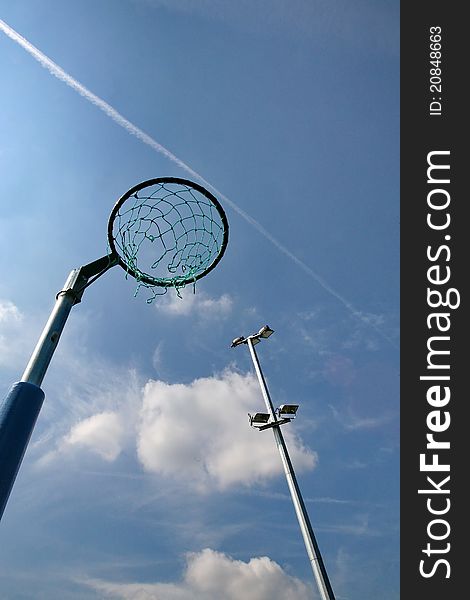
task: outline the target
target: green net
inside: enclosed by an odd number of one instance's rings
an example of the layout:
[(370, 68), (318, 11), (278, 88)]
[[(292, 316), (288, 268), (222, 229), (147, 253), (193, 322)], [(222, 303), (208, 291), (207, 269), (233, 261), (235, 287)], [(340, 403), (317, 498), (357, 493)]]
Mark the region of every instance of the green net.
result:
[(220, 259), (227, 245), (228, 226), (224, 211), (216, 199), (202, 187), (186, 180), (170, 178), (152, 180), (140, 184), (123, 196), (114, 208), (110, 218), (108, 237), (110, 248), (126, 271), (138, 281), (137, 293), (142, 286), (152, 291), (150, 301), (156, 296), (166, 292), (169, 287), (175, 288), (177, 292), (189, 283), (193, 283), (212, 269)]

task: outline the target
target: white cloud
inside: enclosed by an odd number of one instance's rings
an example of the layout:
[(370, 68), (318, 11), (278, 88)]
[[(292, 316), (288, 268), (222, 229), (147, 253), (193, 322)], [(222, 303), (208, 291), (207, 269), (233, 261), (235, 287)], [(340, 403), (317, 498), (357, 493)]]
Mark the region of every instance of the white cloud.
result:
[[(29, 319), (25, 319), (25, 317), (17, 306), (12, 302), (8, 300), (0, 299), (0, 366), (17, 370), (26, 365), (21, 365), (21, 360), (25, 361), (28, 353), (33, 349), (31, 338)], [(31, 346), (28, 350), (27, 346)]]
[[(259, 432), (249, 427), (247, 413), (262, 409), (259, 387), (254, 376), (227, 371), (222, 376), (197, 379), (188, 385), (151, 381), (145, 386), (137, 444), (139, 458), (146, 471), (183, 479), (201, 490), (210, 488), (225, 489), (234, 485), (247, 485), (278, 475), (282, 472), (282, 464), (270, 432)], [(285, 433), (293, 461), (298, 470), (313, 468), (316, 462), (316, 454), (304, 446), (298, 437), (285, 427)]]
[(102, 412), (83, 420), (74, 426), (66, 437), (64, 441), (65, 446), (82, 446), (87, 448), (101, 456), (105, 461), (113, 461), (117, 458), (121, 451), (124, 440), (124, 425), (120, 416), (114, 412)]
[(178, 583), (155, 583), (151, 584), (131, 583), (115, 583), (92, 579), (82, 582), (108, 597), (124, 600), (221, 600), (293, 600), (307, 600), (312, 597), (312, 590), (300, 580), (287, 574), (278, 564), (267, 557), (252, 558), (247, 562), (236, 560), (224, 554), (207, 548), (200, 552), (188, 555), (187, 564), (182, 580)]
[(16, 323), (21, 321), (23, 317), (21, 313), (15, 304), (10, 301), (0, 299), (0, 323), (10, 323), (12, 322)]
[[(78, 350), (74, 352), (77, 338), (72, 335), (68, 338), (75, 341), (75, 345), (70, 348), (66, 340), (56, 358), (56, 369), (48, 380), (49, 394), (41, 415), (42, 431), (31, 445), (30, 452), (34, 452), (37, 467), (46, 467), (58, 459), (79, 460), (84, 451), (93, 453), (108, 462), (115, 461), (123, 450), (134, 446), (136, 427), (142, 395), (142, 382), (138, 374), (134, 369), (124, 368), (95, 356), (92, 361), (85, 345), (78, 345)], [(76, 319), (71, 325), (72, 330), (77, 326)]]
[(224, 294), (218, 299), (209, 297), (205, 292), (198, 292), (194, 293), (190, 285), (186, 290), (180, 291), (181, 297), (175, 294), (168, 294), (161, 298), (156, 305), (157, 309), (166, 314), (172, 316), (187, 316), (191, 314), (196, 314), (201, 317), (208, 316), (212, 319), (216, 317), (223, 317), (231, 312), (233, 304), (232, 298), (228, 294)]
[[(41, 455), (36, 464), (44, 468), (59, 457), (79, 460), (84, 451), (93, 453), (109, 463), (116, 461), (122, 452), (136, 452), (136, 458), (149, 476), (163, 476), (200, 492), (228, 489), (233, 486), (249, 486), (283, 474), (282, 463), (271, 432), (260, 432), (249, 426), (247, 413), (265, 409), (258, 383), (253, 374), (242, 374), (228, 369), (220, 375), (197, 379), (187, 384), (172, 384), (159, 380), (150, 380), (141, 388), (135, 374), (126, 372), (118, 376), (102, 371), (105, 367), (101, 365), (84, 373), (83, 387), (74, 382), (69, 391), (65, 387), (60, 406), (55, 407), (51, 416), (52, 435), (48, 428), (36, 444)], [(295, 468), (300, 471), (313, 468), (317, 460), (316, 453), (303, 445), (292, 426), (286, 426), (283, 430)], [(60, 425), (58, 411), (63, 410), (63, 402), (74, 409)]]

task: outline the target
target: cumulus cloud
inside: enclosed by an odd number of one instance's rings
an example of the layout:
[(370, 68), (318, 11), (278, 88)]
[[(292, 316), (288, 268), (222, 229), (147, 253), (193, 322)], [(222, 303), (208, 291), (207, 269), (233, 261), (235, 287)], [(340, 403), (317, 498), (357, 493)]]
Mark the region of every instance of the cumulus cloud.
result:
[[(282, 472), (282, 464), (271, 435), (263, 434), (249, 427), (246, 413), (262, 409), (259, 388), (254, 376), (250, 374), (245, 375), (227, 370), (223, 375), (198, 379), (189, 384), (170, 384), (160, 381), (150, 381), (145, 385), (137, 443), (138, 457), (146, 471), (183, 479), (201, 490), (215, 487), (222, 490), (234, 485), (248, 485), (277, 475)], [(305, 447), (299, 438), (285, 427), (284, 431), (294, 464), (298, 470), (313, 468), (316, 462), (316, 454)]]
[(205, 549), (201, 552), (188, 555), (186, 569), (180, 582), (176, 583), (123, 583), (115, 583), (98, 580), (85, 580), (85, 584), (110, 598), (125, 600), (221, 600), (293, 600), (308, 600), (312, 594), (311, 589), (300, 580), (287, 574), (278, 564), (267, 557), (252, 558), (247, 562), (236, 560), (222, 553), (209, 549)]
[[(259, 432), (249, 426), (247, 413), (262, 410), (264, 406), (256, 377), (250, 373), (244, 374), (227, 369), (223, 374), (197, 379), (187, 384), (172, 384), (159, 380), (151, 380), (138, 390), (135, 381), (126, 382), (119, 378), (112, 382), (110, 377), (104, 377), (102, 371), (93, 389), (81, 388), (81, 401), (69, 399), (67, 403), (78, 406), (74, 421), (56, 437), (55, 448), (45, 452), (37, 462), (38, 466), (46, 466), (59, 457), (79, 460), (84, 451), (91, 453), (110, 463), (116, 461), (123, 451), (136, 453), (136, 458), (145, 472), (151, 475), (165, 476), (177, 483), (181, 482), (199, 492), (204, 493), (214, 490), (225, 490), (233, 486), (249, 486), (281, 475), (283, 471), (280, 457), (270, 432)], [(313, 468), (317, 460), (316, 453), (305, 446), (292, 428), (287, 427), (283, 430), (293, 463), (299, 471)], [(99, 389), (99, 381), (106, 382), (105, 389)], [(93, 404), (87, 399), (87, 392), (93, 396)]]
[(156, 306), (159, 311), (171, 316), (186, 316), (195, 314), (201, 317), (208, 316), (212, 319), (216, 317), (221, 317), (225, 316), (231, 312), (233, 304), (233, 300), (228, 294), (224, 294), (218, 298), (211, 298), (208, 294), (201, 292), (193, 293), (192, 289), (189, 287), (181, 292), (181, 298), (174, 294), (168, 294), (163, 297)]
[(43, 409), (42, 419), (44, 427), (41, 435), (37, 437), (31, 448), (37, 458), (35, 463), (39, 467), (46, 467), (58, 459), (79, 460), (85, 452), (110, 463), (116, 460), (124, 449), (132, 448), (135, 444), (136, 427), (142, 396), (142, 381), (139, 375), (134, 369), (122, 368), (97, 358), (92, 361), (78, 353), (72, 354), (65, 343), (62, 354), (57, 355), (57, 362), (61, 365), (60, 380), (49, 380), (50, 393)]
[(81, 446), (87, 448), (101, 456), (105, 461), (114, 461), (120, 453), (122, 448), (124, 433), (124, 425), (120, 416), (114, 412), (102, 412), (85, 419), (74, 426), (66, 437), (64, 441), (65, 446)]

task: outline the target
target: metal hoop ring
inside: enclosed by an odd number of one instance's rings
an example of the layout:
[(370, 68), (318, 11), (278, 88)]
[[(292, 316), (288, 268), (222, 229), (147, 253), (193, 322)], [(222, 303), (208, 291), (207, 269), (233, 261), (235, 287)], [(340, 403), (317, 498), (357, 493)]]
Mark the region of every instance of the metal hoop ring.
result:
[(198, 184), (186, 179), (173, 177), (163, 177), (152, 179), (139, 183), (126, 192), (116, 203), (111, 212), (108, 223), (108, 241), (112, 257), (116, 259), (117, 263), (128, 273), (141, 282), (151, 286), (170, 287), (176, 285), (170, 281), (160, 281), (142, 273), (138, 272), (126, 263), (117, 251), (113, 234), (113, 228), (114, 222), (119, 210), (128, 199), (139, 191), (152, 185), (177, 184), (185, 185), (190, 189), (194, 189), (210, 201), (214, 206), (221, 219), (223, 230), (223, 239), (218, 253), (212, 262), (206, 269), (189, 280), (192, 282), (201, 278), (211, 271), (218, 263), (224, 254), (228, 241), (228, 233), (229, 227), (227, 218), (223, 208), (214, 195)]

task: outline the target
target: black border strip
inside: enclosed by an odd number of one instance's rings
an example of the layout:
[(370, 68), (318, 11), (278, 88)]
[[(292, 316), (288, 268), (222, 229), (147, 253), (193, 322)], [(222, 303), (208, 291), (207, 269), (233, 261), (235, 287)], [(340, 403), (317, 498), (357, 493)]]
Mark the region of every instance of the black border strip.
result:
[[(401, 598), (453, 599), (465, 594), (464, 577), (465, 536), (468, 528), (465, 514), (467, 449), (463, 441), (470, 436), (466, 426), (468, 397), (464, 383), (468, 352), (465, 319), (468, 276), (465, 271), (467, 257), (466, 204), (470, 203), (466, 188), (468, 119), (464, 106), (468, 33), (462, 3), (430, 1), (423, 3), (401, 3), (401, 340)], [(440, 32), (440, 64), (432, 66), (431, 34)], [(420, 454), (424, 454), (426, 465), (435, 460), (450, 467), (449, 471), (426, 471), (420, 467)], [(433, 434), (433, 439), (450, 443), (450, 448), (427, 449), (427, 434)], [(430, 163), (450, 166), (448, 170), (436, 168), (427, 173)], [(442, 304), (433, 308), (430, 304), (440, 304), (438, 293), (430, 296), (427, 288), (441, 292)], [(450, 380), (420, 379), (431, 376), (449, 376)], [(442, 229), (434, 228), (427, 223), (428, 213), (434, 226), (448, 225)], [(447, 298), (452, 305), (460, 304), (454, 308), (443, 306)], [(442, 281), (448, 276), (449, 281), (431, 284), (430, 279)], [(445, 350), (448, 354), (432, 354), (436, 350)], [(444, 401), (447, 386), (451, 397)], [(434, 313), (442, 313), (442, 317), (430, 317)], [(440, 202), (444, 208), (432, 208)]]

